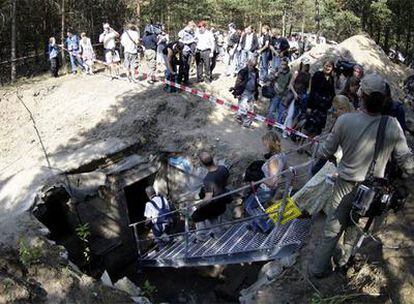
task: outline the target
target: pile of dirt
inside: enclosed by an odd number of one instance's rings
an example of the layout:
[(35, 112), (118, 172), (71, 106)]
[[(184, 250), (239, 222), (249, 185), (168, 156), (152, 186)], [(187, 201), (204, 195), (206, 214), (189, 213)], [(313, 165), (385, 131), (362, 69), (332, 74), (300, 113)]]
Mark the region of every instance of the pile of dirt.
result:
[(332, 46), (327, 45), (317, 47), (306, 53), (292, 64), (296, 69), (301, 61), (308, 62), (311, 64), (311, 71), (312, 73), (322, 68), (323, 63), (328, 59), (336, 61), (339, 60), (346, 60), (361, 64), (368, 73), (376, 72), (385, 78), (391, 86), (396, 98), (402, 99), (404, 96), (401, 86), (406, 78), (414, 72), (404, 65), (399, 65), (392, 62), (381, 48), (375, 41), (364, 35), (358, 35), (348, 38), (338, 45)]

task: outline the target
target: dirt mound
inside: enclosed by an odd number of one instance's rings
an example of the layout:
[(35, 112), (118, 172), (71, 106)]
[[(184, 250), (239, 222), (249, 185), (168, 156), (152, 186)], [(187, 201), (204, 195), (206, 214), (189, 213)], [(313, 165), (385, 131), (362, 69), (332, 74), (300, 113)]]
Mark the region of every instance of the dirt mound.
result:
[(301, 61), (305, 61), (311, 63), (311, 71), (312, 73), (322, 68), (323, 62), (329, 59), (336, 61), (340, 59), (361, 64), (368, 73), (375, 72), (384, 77), (391, 86), (396, 98), (402, 99), (404, 96), (401, 86), (406, 78), (414, 72), (404, 65), (399, 65), (392, 62), (381, 48), (373, 40), (366, 36), (362, 35), (357, 35), (349, 38), (335, 46), (319, 46), (306, 53), (292, 64), (296, 69)]

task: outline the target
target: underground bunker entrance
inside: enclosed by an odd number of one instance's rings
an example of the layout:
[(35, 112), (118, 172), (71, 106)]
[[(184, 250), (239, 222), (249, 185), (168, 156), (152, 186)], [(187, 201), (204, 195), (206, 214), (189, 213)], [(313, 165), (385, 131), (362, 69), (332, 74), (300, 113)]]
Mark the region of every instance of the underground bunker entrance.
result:
[(33, 212), (37, 219), (45, 225), (50, 231), (49, 238), (55, 241), (59, 241), (68, 237), (73, 233), (69, 221), (69, 217), (68, 215), (70, 211), (68, 204), (70, 200), (70, 196), (64, 187), (54, 187), (45, 193), (43, 199), (44, 204), (40, 204)]
[[(146, 194), (145, 190), (148, 186), (152, 186), (154, 182), (156, 175), (152, 174), (129, 185), (124, 187), (124, 191), (129, 220), (130, 224), (141, 221), (145, 219), (144, 215), (146, 202), (149, 200)], [(144, 231), (141, 224), (138, 228), (140, 232)]]

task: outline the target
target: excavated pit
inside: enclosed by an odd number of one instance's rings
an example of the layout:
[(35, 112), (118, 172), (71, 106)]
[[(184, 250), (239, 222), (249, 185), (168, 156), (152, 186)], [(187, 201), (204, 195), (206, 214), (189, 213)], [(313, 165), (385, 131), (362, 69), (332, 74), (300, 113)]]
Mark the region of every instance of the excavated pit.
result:
[[(168, 159), (177, 157), (177, 153), (168, 153), (164, 152), (157, 156), (146, 157), (133, 154), (115, 160), (102, 160), (89, 165), (83, 166), (84, 172), (79, 169), (55, 177), (47, 182), (37, 197), (33, 213), (36, 217), (48, 230), (48, 237), (66, 248), (69, 254), (69, 259), (83, 271), (98, 279), (106, 269), (113, 282), (125, 275), (140, 287), (148, 280), (159, 289), (155, 298), (159, 302), (173, 298), (175, 302), (201, 301), (205, 299), (206, 286), (211, 291), (208, 296), (209, 301), (218, 301), (218, 297), (231, 301), (237, 300), (239, 290), (253, 283), (262, 264), (258, 263), (249, 266), (233, 265), (224, 267), (172, 268), (139, 268), (137, 264), (137, 248), (132, 229), (129, 224), (144, 220), (144, 211), (147, 200), (145, 189), (148, 185), (154, 185), (158, 191), (168, 196), (172, 202), (180, 202), (187, 193), (192, 198), (200, 187), (200, 178), (187, 174), (182, 170), (170, 165)], [(87, 223), (89, 227), (90, 262), (85, 261), (84, 252), (85, 248), (76, 230)], [(141, 238), (148, 236), (149, 229), (140, 224), (138, 231)], [(202, 175), (202, 170), (198, 168), (198, 175)], [(229, 279), (234, 282), (229, 286)], [(174, 279), (165, 281), (166, 277)], [(234, 281), (234, 277), (241, 277)], [(176, 208), (181, 206), (176, 204)]]

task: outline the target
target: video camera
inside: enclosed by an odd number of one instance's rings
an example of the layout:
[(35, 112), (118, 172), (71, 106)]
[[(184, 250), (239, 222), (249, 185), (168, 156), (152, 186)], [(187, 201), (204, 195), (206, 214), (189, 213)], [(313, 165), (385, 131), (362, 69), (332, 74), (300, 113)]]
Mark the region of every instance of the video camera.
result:
[(342, 74), (346, 77), (351, 77), (353, 74), (354, 66), (357, 64), (344, 60), (338, 60), (335, 66), (335, 72), (337, 75), (341, 75)]
[(404, 206), (408, 196), (408, 191), (403, 185), (397, 186), (393, 185), (389, 180), (381, 178), (375, 178), (360, 185), (357, 190), (353, 203), (352, 211), (360, 217), (372, 217), (379, 216), (391, 210), (395, 212), (401, 210)]

